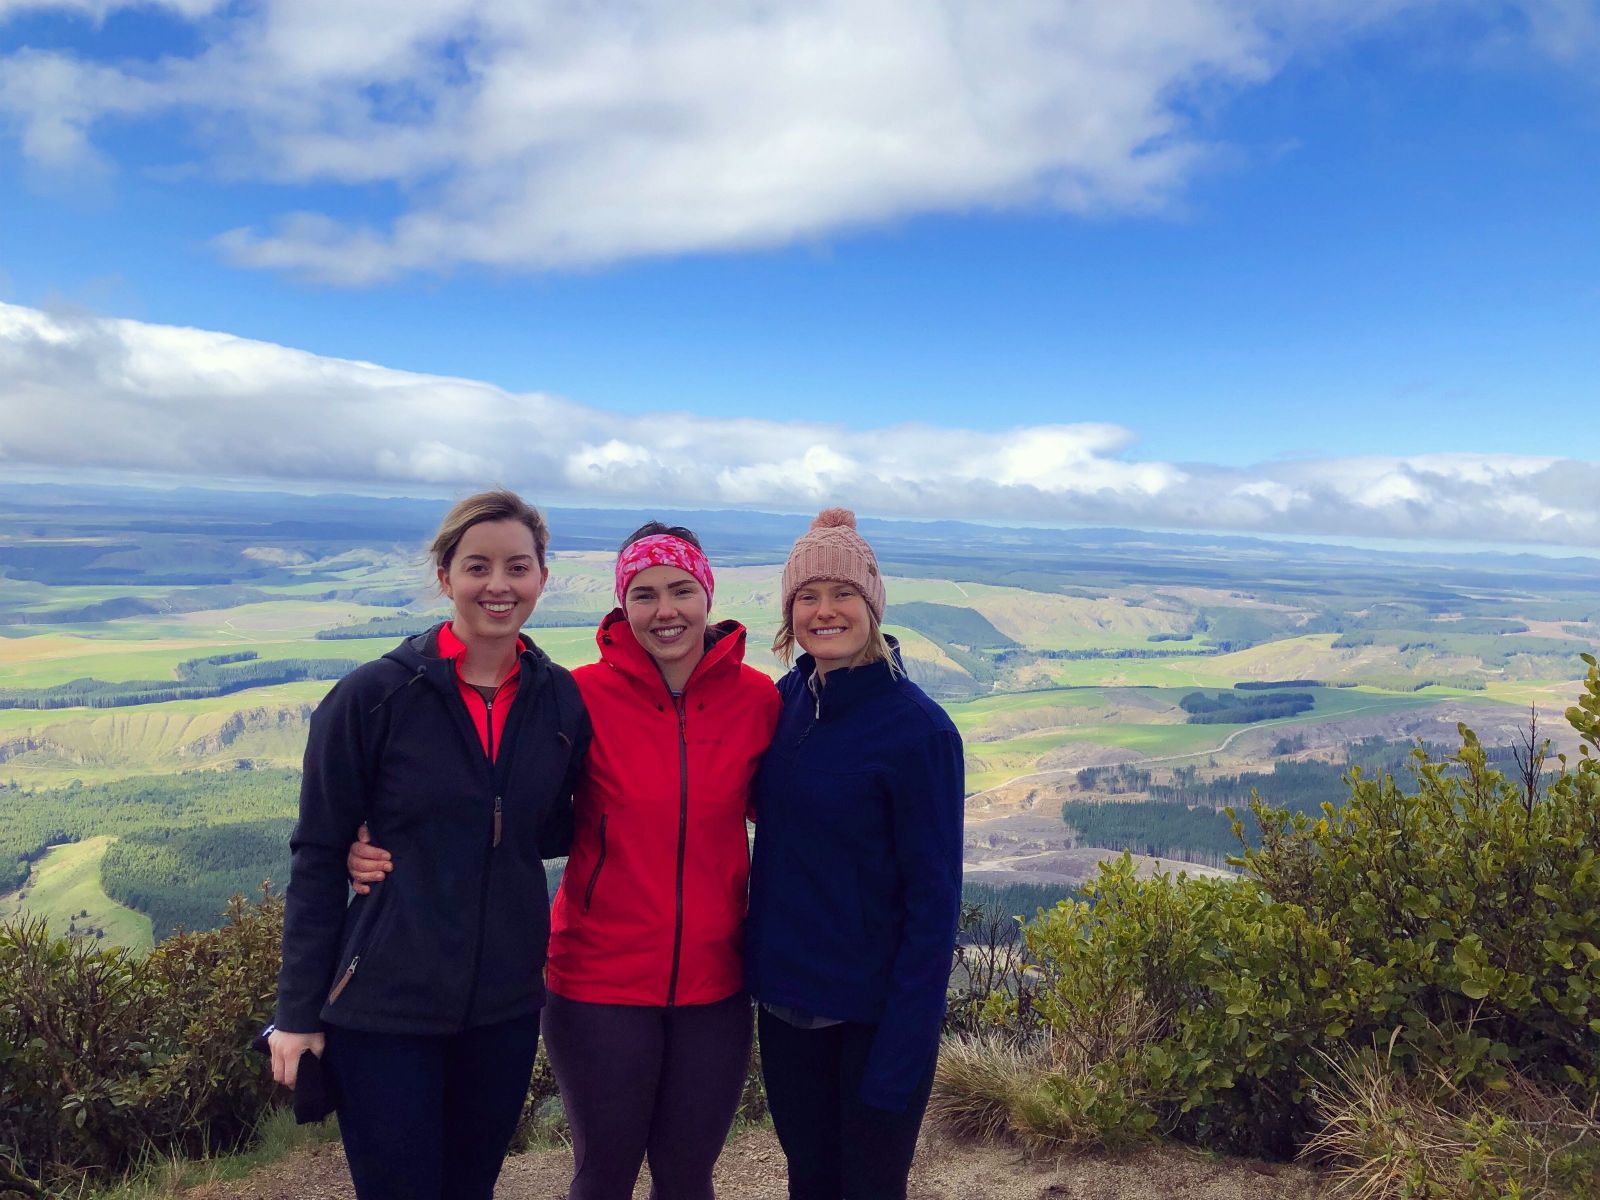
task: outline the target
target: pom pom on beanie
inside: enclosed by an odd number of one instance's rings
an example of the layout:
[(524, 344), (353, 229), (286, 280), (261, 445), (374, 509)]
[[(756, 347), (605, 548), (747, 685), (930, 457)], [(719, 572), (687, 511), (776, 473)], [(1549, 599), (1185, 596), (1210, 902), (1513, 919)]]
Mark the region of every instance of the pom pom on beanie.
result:
[(832, 507), (822, 511), (813, 520), (810, 527), (813, 530), (828, 528), (845, 527), (853, 530), (856, 526), (855, 516), (852, 511), (841, 507)]
[(873, 551), (856, 530), (854, 513), (847, 509), (836, 507), (822, 510), (813, 521), (809, 531), (795, 542), (782, 574), (783, 620), (788, 623), (795, 593), (806, 584), (817, 580), (846, 583), (856, 587), (879, 622), (883, 620), (886, 602), (885, 589)]

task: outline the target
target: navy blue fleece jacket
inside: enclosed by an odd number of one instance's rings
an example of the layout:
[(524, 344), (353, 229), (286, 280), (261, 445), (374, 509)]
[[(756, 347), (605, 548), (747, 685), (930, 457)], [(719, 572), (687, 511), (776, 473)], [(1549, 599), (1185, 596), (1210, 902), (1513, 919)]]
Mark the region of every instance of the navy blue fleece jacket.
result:
[(806, 655), (779, 684), (782, 707), (779, 725), (756, 781), (757, 824), (745, 958), (746, 987), (760, 1002), (877, 1027), (862, 1086), (863, 1103), (900, 1112), (936, 1057), (959, 911), (964, 783), (963, 744), (948, 715), (919, 688), (883, 662), (829, 673), (816, 693), (809, 685), (814, 662)]

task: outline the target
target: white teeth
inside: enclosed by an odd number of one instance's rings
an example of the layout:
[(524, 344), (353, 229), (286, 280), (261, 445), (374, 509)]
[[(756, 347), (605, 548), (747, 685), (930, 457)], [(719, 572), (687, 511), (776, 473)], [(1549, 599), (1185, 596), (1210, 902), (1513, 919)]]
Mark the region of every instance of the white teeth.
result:
[(492, 613), (504, 613), (512, 611), (514, 605), (510, 603), (486, 603), (482, 606)]
[(811, 631), (813, 636), (831, 636), (844, 632), (843, 627), (827, 627), (829, 628), (815, 629)]
[(653, 636), (661, 640), (673, 640), (685, 632), (687, 627), (669, 627), (653, 630), (652, 632)]

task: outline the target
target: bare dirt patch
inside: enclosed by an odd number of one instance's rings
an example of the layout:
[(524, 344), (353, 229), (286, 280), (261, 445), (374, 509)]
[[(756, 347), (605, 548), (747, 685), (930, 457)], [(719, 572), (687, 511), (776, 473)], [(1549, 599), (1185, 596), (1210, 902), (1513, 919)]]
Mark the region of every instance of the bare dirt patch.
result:
[[(1095, 876), (1100, 862), (1118, 859), (1121, 852), (1075, 845), (1072, 833), (1062, 822), (1057, 810), (1034, 813), (1016, 813), (968, 822), (964, 842), (964, 877), (968, 882), (1000, 885), (1021, 883), (1076, 886)], [(1227, 872), (1174, 859), (1133, 854), (1134, 869), (1140, 877), (1183, 872), (1193, 876), (1221, 876)]]
[[(1094, 1156), (1070, 1159), (1028, 1158), (1009, 1146), (955, 1144), (937, 1135), (923, 1137), (907, 1193), (911, 1200), (1189, 1200), (1307, 1200), (1323, 1195), (1320, 1177), (1298, 1166), (1216, 1157), (1181, 1147), (1165, 1146), (1116, 1157)], [(211, 1183), (179, 1193), (188, 1200), (354, 1200), (340, 1146), (327, 1144), (300, 1151), (241, 1180)], [(773, 1132), (758, 1128), (737, 1136), (724, 1151), (715, 1170), (715, 1187), (720, 1200), (784, 1200), (787, 1194), (784, 1159)], [(534, 1151), (509, 1157), (496, 1190), (497, 1200), (562, 1200), (570, 1179), (571, 1159), (567, 1149)], [(635, 1200), (648, 1196), (647, 1171), (634, 1191)]]
[[(1268, 726), (1241, 732), (1232, 743), (1225, 758), (1230, 772), (1241, 769), (1271, 770), (1271, 747), (1278, 738), (1293, 737), (1302, 744), (1295, 757), (1341, 756), (1349, 746), (1370, 736), (1396, 742), (1420, 741), (1455, 748), (1460, 742), (1458, 723), (1471, 727), (1485, 745), (1517, 744), (1527, 725), (1528, 710), (1508, 705), (1449, 701), (1424, 707), (1346, 716), (1336, 720)], [(1576, 752), (1578, 740), (1557, 706), (1540, 706), (1540, 737), (1550, 737), (1554, 751)]]

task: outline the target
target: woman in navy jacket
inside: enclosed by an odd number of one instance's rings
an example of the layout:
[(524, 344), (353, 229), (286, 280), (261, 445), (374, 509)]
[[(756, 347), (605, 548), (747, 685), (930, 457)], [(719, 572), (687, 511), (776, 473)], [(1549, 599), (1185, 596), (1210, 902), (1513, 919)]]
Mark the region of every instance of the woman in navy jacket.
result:
[[(287, 892), (276, 1027), (270, 1039), (275, 1079), (292, 1087), (303, 1052), (323, 1056), (340, 1101), (340, 1131), (360, 1200), (488, 1200), (527, 1091), (537, 1043), (548, 925), (543, 858), (566, 854), (572, 831), (571, 794), (590, 739), (590, 724), (572, 677), (519, 633), (544, 587), (547, 531), (540, 514), (509, 492), (489, 492), (464, 500), (449, 512), (431, 548), (441, 589), (453, 601), (453, 619), (352, 672), (332, 689), (312, 717)], [(363, 821), (409, 868), (347, 904), (346, 847)]]
[(804, 653), (780, 683), (780, 724), (757, 777), (758, 816), (745, 959), (746, 985), (761, 1005), (758, 1020), (763, 1072), (775, 1128), (788, 1160), (790, 1200), (902, 1200), (932, 1080), (956, 932), (960, 893), (964, 771), (961, 739), (945, 712), (905, 676), (895, 645), (880, 632), (886, 596), (875, 558), (845, 509), (823, 512), (793, 548), (783, 574), (783, 623), (773, 649), (787, 660), (797, 642)]

